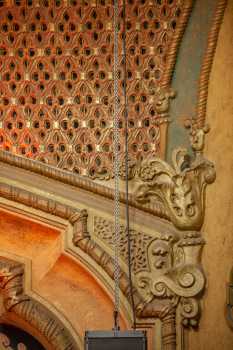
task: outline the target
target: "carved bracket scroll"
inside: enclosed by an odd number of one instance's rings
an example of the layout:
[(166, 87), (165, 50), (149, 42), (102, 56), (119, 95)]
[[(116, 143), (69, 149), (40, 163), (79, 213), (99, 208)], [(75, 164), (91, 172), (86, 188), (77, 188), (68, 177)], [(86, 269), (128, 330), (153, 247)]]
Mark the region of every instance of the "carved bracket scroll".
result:
[(136, 200), (145, 206), (160, 202), (162, 207), (173, 224), (180, 232), (180, 240), (172, 239), (168, 242), (163, 239), (151, 241), (147, 251), (149, 266), (147, 270), (139, 272), (136, 276), (136, 283), (139, 290), (147, 304), (141, 315), (148, 316), (154, 309), (155, 301), (166, 299), (173, 301), (177, 300), (184, 326), (197, 326), (200, 313), (199, 301), (205, 286), (205, 277), (201, 265), (201, 254), (202, 248), (205, 243), (199, 232), (203, 224), (205, 208), (205, 192), (206, 186), (214, 181), (216, 175), (214, 165), (203, 157), (205, 135), (209, 130), (208, 125), (201, 129), (187, 125), (190, 129), (190, 138), (194, 156), (190, 155), (186, 149), (178, 149), (173, 151), (173, 166), (159, 159), (144, 160), (138, 172), (139, 184), (135, 193)]

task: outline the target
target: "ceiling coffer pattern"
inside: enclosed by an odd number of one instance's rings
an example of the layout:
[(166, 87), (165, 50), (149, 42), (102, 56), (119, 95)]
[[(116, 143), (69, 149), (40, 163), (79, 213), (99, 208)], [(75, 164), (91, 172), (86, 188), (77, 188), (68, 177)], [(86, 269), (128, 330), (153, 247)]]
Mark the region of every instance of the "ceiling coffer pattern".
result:
[[(0, 42), (0, 149), (7, 150), (13, 153), (35, 159), (79, 174), (106, 179), (112, 177), (113, 73), (113, 10), (112, 1), (106, 0), (84, 1), (48, 1), (44, 0), (24, 1), (17, 0), (12, 2), (1, 1), (0, 14), (1, 21), (0, 30), (1, 37)], [(177, 0), (142, 0), (138, 1), (128, 0), (126, 13), (127, 45), (127, 91), (129, 107), (129, 144), (130, 158), (134, 161), (139, 161), (143, 158), (163, 155), (166, 142), (163, 130), (168, 122), (166, 112), (169, 98), (174, 96), (172, 92), (160, 89), (164, 77), (167, 59), (172, 41), (177, 37), (176, 29), (182, 21), (183, 1)], [(123, 85), (122, 27), (122, 4), (120, 0), (119, 38), (120, 50), (119, 65), (120, 91)], [(124, 153), (124, 124), (123, 107), (119, 110), (121, 115), (120, 128), (121, 158)], [(119, 99), (123, 106), (123, 94)]]

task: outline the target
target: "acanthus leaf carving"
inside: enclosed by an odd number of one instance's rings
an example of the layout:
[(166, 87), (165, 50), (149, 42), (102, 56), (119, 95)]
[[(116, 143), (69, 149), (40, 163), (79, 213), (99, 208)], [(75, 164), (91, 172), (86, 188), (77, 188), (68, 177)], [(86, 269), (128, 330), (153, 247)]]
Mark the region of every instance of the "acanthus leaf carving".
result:
[(167, 163), (160, 159), (156, 158), (144, 161), (139, 170), (139, 175), (140, 183), (136, 190), (135, 196), (137, 201), (146, 204), (151, 203), (155, 200), (160, 201), (172, 222), (176, 227), (182, 230), (199, 230), (202, 226), (204, 215), (204, 195), (207, 184), (211, 184), (215, 179), (215, 171), (213, 163), (199, 155), (192, 161), (187, 151), (183, 149), (176, 149), (173, 154), (173, 167)]

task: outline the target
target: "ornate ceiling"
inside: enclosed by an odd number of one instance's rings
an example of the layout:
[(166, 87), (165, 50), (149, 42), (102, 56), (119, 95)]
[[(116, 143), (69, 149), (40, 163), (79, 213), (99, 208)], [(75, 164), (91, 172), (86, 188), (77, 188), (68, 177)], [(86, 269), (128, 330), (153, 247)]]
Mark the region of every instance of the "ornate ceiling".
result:
[[(105, 179), (112, 177), (113, 72), (113, 10), (112, 1), (108, 0), (78, 1), (72, 0), (55, 1), (37, 0), (24, 1), (17, 0), (10, 2), (0, 1), (0, 75), (1, 79), (0, 92), (0, 149), (31, 158), (83, 175)], [(178, 38), (176, 30), (180, 20), (192, 1), (185, 5), (183, 0), (128, 0), (126, 5), (127, 49), (127, 90), (129, 109), (129, 151), (131, 160), (136, 161), (153, 156), (164, 156), (166, 145), (167, 110), (168, 100), (173, 94), (168, 92), (164, 93), (161, 88), (167, 75), (166, 68), (174, 51), (174, 43)], [(119, 37), (120, 53), (120, 92), (123, 84), (122, 27), (122, 5), (120, 1), (120, 33)], [(122, 159), (124, 152), (124, 139), (123, 96), (121, 92), (120, 101), (121, 105), (120, 138), (121, 147), (120, 152)]]

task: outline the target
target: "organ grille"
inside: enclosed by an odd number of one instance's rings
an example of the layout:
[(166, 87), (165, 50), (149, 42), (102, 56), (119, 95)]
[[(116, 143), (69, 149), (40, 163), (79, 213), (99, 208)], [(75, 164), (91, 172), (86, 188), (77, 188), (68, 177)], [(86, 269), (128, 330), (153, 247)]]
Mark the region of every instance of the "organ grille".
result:
[[(113, 3), (109, 0), (26, 0), (0, 0), (0, 149), (35, 159), (71, 171), (94, 178), (98, 177), (106, 179), (112, 176), (113, 73)], [(157, 122), (158, 116), (154, 107), (154, 98), (164, 72), (166, 57), (182, 8), (183, 0), (127, 0), (127, 91), (129, 106), (129, 151), (131, 160), (140, 160), (148, 156), (161, 154), (160, 127)], [(120, 128), (121, 148), (120, 153), (123, 160), (124, 146), (123, 106), (120, 111), (121, 115)], [(120, 84), (123, 85), (123, 68), (121, 55), (120, 60)], [(122, 33), (122, 19), (120, 18), (119, 25)], [(122, 6), (120, 2), (120, 15), (122, 18)], [(120, 37), (120, 53), (123, 49)]]

